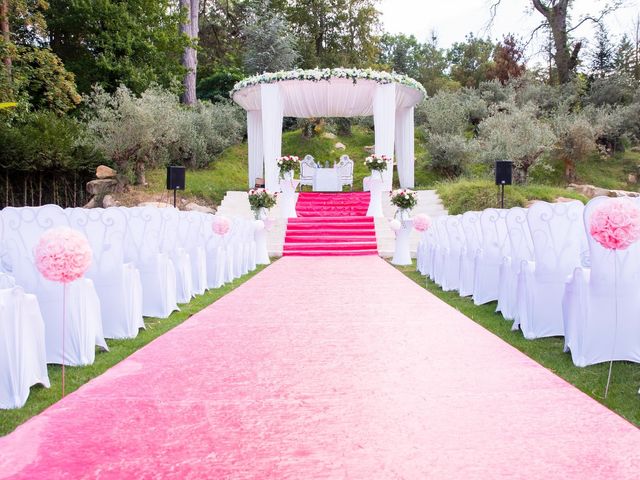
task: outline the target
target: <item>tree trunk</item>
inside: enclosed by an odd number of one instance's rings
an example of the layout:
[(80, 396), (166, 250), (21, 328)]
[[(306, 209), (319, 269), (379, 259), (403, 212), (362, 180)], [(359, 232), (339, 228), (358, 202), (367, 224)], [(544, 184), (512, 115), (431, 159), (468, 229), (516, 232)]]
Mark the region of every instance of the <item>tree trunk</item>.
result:
[(579, 41), (570, 49), (567, 27), (567, 17), (569, 0), (560, 0), (550, 6), (543, 4), (541, 0), (532, 0), (534, 8), (546, 18), (550, 29), (555, 51), (554, 58), (559, 83), (563, 84), (567, 83), (571, 80), (573, 71), (577, 65), (579, 52), (582, 45)]
[(147, 185), (145, 173), (145, 165), (144, 161), (137, 161), (135, 164), (135, 184), (138, 185), (146, 186)]
[(180, 7), (187, 16), (185, 23), (181, 24), (180, 31), (187, 36), (189, 40), (189, 44), (185, 49), (182, 56), (182, 64), (187, 71), (183, 82), (184, 88), (184, 92), (181, 98), (182, 103), (189, 105), (193, 105), (197, 102), (196, 91), (197, 69), (197, 53), (196, 48), (199, 32), (198, 18), (199, 16), (199, 4), (198, 0), (180, 0)]
[[(3, 3), (0, 3), (0, 30), (2, 34), (2, 38), (6, 48), (10, 42), (9, 10), (9, 0), (0, 0)], [(11, 57), (9, 53), (3, 58), (3, 63), (5, 66), (7, 73), (7, 77), (11, 80), (12, 61)]]
[(574, 183), (576, 179), (576, 173), (575, 162), (571, 159), (565, 156), (564, 160), (565, 178), (568, 183)]

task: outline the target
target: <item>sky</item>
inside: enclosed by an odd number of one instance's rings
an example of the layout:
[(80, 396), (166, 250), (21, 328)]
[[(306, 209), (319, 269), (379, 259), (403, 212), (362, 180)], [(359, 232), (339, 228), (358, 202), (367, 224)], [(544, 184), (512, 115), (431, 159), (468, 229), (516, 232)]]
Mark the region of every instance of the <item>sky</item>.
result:
[[(419, 40), (424, 41), (429, 38), (433, 29), (438, 35), (440, 46), (447, 48), (454, 42), (463, 41), (466, 34), (472, 31), (476, 36), (489, 37), (494, 41), (502, 38), (506, 33), (514, 33), (525, 40), (529, 39), (531, 32), (538, 24), (543, 17), (536, 11), (532, 13), (531, 0), (503, 0), (491, 29), (487, 32), (487, 25), (490, 18), (490, 7), (496, 0), (381, 0), (379, 7), (382, 14), (383, 30), (392, 33), (414, 34)], [(625, 7), (607, 17), (606, 26), (616, 40), (623, 33), (631, 33), (634, 19), (640, 12), (640, 0), (626, 0)], [(607, 0), (578, 0), (574, 2), (573, 18), (586, 14), (599, 14)], [(577, 36), (588, 41), (593, 36), (593, 28), (588, 21), (575, 32)], [(536, 61), (536, 54), (540, 49), (540, 41), (533, 43), (528, 53), (530, 60)]]

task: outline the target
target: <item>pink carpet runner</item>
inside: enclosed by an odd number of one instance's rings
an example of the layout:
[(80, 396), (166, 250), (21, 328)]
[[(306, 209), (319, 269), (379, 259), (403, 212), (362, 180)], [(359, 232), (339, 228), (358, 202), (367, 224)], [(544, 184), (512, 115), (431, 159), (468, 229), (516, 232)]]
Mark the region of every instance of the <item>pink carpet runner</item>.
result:
[(640, 470), (640, 430), (546, 370), (403, 276), (379, 257), (283, 258), (242, 286), (0, 440), (0, 478), (37, 479), (151, 479), (493, 479), (497, 478), (548, 479), (638, 479)]
[(300, 192), (296, 206), (298, 217), (289, 219), (282, 253), (286, 256), (312, 256), (377, 255), (377, 244), (373, 217), (366, 217), (369, 203), (369, 192), (322, 193)]

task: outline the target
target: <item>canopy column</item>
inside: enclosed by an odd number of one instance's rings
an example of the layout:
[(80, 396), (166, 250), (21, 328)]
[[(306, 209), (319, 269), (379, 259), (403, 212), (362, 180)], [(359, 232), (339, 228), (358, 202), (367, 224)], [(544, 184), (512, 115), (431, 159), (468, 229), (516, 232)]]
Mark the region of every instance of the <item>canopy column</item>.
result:
[[(396, 86), (394, 82), (387, 84), (377, 84), (373, 101), (373, 111), (375, 130), (375, 153), (379, 155), (386, 155), (390, 157), (394, 155), (394, 149), (396, 114)], [(383, 177), (384, 183), (383, 189), (387, 191), (391, 190), (392, 186), (393, 172), (393, 167), (387, 169)]]
[(260, 84), (261, 92), (262, 145), (264, 162), (265, 182), (265, 187), (272, 191), (278, 191), (279, 189), (277, 159), (281, 156), (283, 113), (283, 101), (279, 86), (279, 84)]
[(247, 112), (247, 126), (248, 154), (249, 188), (254, 188), (257, 178), (264, 178), (263, 157), (263, 141), (262, 118), (262, 114), (260, 110), (251, 110)]
[(395, 124), (395, 148), (399, 181), (402, 188), (414, 188), (414, 165), (415, 161), (414, 140), (414, 107), (405, 107), (403, 108), (398, 108), (396, 112)]

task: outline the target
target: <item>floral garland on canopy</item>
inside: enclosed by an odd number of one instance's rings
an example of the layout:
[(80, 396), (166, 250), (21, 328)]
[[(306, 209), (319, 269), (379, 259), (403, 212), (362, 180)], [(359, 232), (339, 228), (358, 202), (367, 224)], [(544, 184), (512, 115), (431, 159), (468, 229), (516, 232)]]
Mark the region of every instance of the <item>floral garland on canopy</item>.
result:
[(231, 97), (240, 90), (251, 86), (290, 80), (329, 81), (333, 78), (340, 78), (351, 79), (354, 84), (359, 80), (371, 80), (381, 84), (398, 83), (417, 90), (421, 92), (426, 99), (426, 91), (420, 83), (411, 77), (393, 72), (378, 71), (370, 69), (340, 68), (324, 68), (322, 69), (312, 69), (306, 70), (300, 69), (267, 73), (246, 78), (236, 83), (230, 93)]

